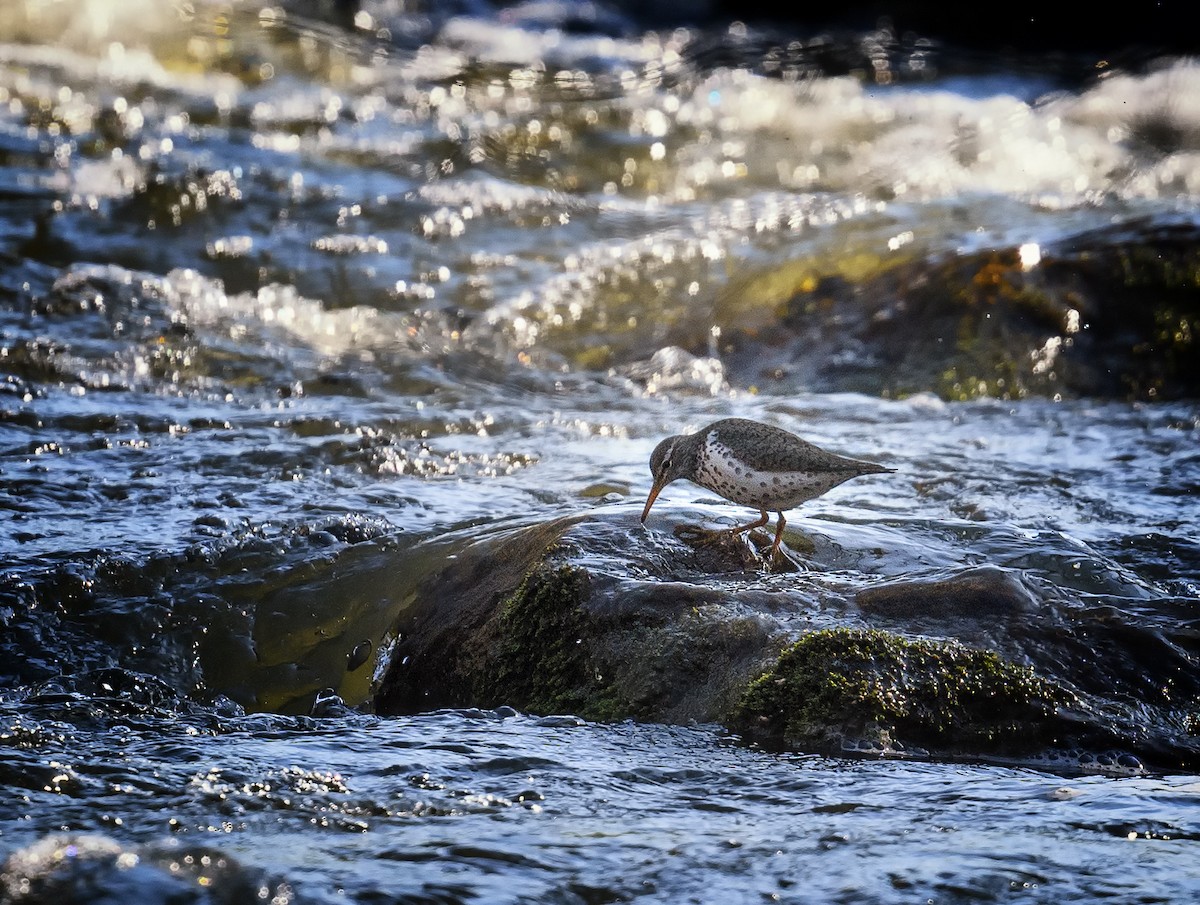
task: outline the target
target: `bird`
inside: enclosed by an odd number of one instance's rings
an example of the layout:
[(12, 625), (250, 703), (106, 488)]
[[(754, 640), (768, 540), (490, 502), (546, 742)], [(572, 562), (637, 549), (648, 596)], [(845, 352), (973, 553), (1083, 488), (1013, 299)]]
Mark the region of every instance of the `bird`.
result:
[(689, 480), (735, 503), (760, 510), (759, 519), (711, 534), (733, 536), (767, 525), (769, 511), (777, 512), (778, 520), (770, 556), (777, 558), (786, 522), (784, 513), (852, 478), (872, 474), (893, 473), (895, 469), (830, 453), (788, 431), (766, 423), (742, 418), (726, 418), (714, 422), (693, 433), (668, 437), (658, 444), (649, 458), (653, 483), (640, 519), (644, 525), (656, 499), (665, 487), (677, 479)]

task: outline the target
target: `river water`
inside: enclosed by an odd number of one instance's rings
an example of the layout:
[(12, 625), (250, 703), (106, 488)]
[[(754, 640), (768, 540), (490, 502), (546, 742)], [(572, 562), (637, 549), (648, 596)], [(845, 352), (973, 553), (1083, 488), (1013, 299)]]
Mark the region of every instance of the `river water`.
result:
[[(830, 584), (861, 589), (882, 577), (931, 578), (982, 565), (1020, 574), (1055, 600), (1156, 625), (1191, 668), (1200, 580), (1200, 403), (1177, 384), (1100, 395), (1050, 389), (1063, 345), (1051, 337), (1002, 381), (967, 379), (862, 393), (862, 374), (890, 379), (869, 349), (846, 345), (829, 368), (806, 367), (802, 348), (779, 340), (790, 302), (830, 277), (853, 283), (889, 265), (1019, 248), (1023, 270), (1081, 235), (1200, 227), (1200, 66), (1170, 57), (1127, 69), (1084, 58), (987, 58), (914, 35), (781, 33), (743, 25), (656, 27), (595, 5), (432, 8), (383, 1), (318, 20), (285, 5), (4, 1), (0, 38), (0, 852), (0, 902), (153, 902), (1182, 902), (1200, 890), (1200, 776), (1084, 762), (987, 764), (766, 753), (710, 725), (677, 727), (468, 709), (383, 718), (369, 712), (397, 611), (414, 579), (474, 539), (601, 506), (638, 511), (649, 487), (648, 456), (659, 439), (728, 415), (770, 420), (832, 450), (896, 468), (895, 479), (850, 482), (788, 517), (847, 548), (878, 547), (869, 565), (846, 561)], [(1187, 313), (1161, 321), (1170, 347), (1195, 356)], [(654, 511), (712, 496), (673, 484)], [(1191, 697), (1172, 710), (1194, 737), (1200, 705)]]

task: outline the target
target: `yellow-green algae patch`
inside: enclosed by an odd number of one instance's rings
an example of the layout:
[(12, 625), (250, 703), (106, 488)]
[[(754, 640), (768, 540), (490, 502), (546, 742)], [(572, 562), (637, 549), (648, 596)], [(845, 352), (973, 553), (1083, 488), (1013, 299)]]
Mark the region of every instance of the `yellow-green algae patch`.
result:
[(834, 750), (847, 738), (865, 738), (883, 744), (915, 745), (944, 751), (959, 748), (977, 753), (1027, 750), (1050, 743), (1062, 725), (1056, 709), (1072, 700), (1072, 696), (1027, 667), (1012, 663), (992, 652), (970, 648), (955, 642), (907, 639), (881, 631), (837, 628), (808, 633), (782, 652), (773, 668), (751, 683), (742, 698), (735, 721), (747, 734), (803, 750)]

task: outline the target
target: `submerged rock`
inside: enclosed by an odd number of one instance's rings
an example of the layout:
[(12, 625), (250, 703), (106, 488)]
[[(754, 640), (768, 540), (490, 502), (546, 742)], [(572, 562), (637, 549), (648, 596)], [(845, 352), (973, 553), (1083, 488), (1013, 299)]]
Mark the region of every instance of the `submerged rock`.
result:
[[(476, 541), (416, 588), (395, 630), (398, 638), (374, 702), (377, 713), (411, 713), (444, 707), (512, 707), (540, 714), (575, 714), (589, 719), (716, 722), (763, 744), (823, 753), (871, 752), (1064, 763), (1063, 750), (1101, 762), (1100, 752), (1124, 752), (1158, 767), (1191, 768), (1200, 765), (1200, 738), (1186, 736), (1180, 714), (1148, 693), (1130, 698), (1130, 688), (1145, 679), (1146, 652), (1156, 648), (1182, 699), (1196, 690), (1179, 688), (1177, 641), (1136, 626), (1102, 626), (1038, 592), (1037, 587), (1010, 570), (980, 566), (924, 581), (896, 575), (898, 562), (876, 546), (881, 535), (847, 526), (832, 536), (823, 524), (808, 538), (787, 535), (796, 571), (769, 571), (745, 544), (689, 546), (665, 529), (712, 514), (701, 507), (669, 510), (659, 530), (645, 532), (633, 511), (620, 507), (567, 518)], [(1095, 648), (1108, 653), (1102, 670), (1092, 661)], [(865, 589), (863, 571), (885, 573)]]
[[(367, 697), (387, 625), (395, 610), (390, 594), (403, 595), (404, 584), (393, 576), (395, 529), (379, 520), (348, 515), (282, 528), (268, 524), (239, 528), (212, 542), (137, 558), (99, 553), (88, 559), (9, 570), (0, 577), (0, 687), (39, 694), (52, 685), (86, 698), (126, 696), (139, 705), (181, 708), (187, 700), (212, 701), (224, 695), (246, 709), (307, 714), (317, 693), (328, 686), (354, 704)], [(410, 572), (420, 571), (419, 557), (406, 563)]]

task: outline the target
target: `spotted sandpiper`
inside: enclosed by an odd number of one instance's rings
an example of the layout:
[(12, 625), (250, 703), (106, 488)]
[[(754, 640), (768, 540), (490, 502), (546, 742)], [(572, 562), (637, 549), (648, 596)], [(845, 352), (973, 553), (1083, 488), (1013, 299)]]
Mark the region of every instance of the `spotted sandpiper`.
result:
[(820, 448), (783, 429), (752, 420), (731, 418), (716, 421), (692, 434), (668, 437), (656, 446), (649, 461), (654, 482), (640, 520), (644, 523), (658, 494), (674, 480), (685, 478), (731, 501), (760, 510), (760, 519), (713, 533), (734, 535), (767, 525), (769, 509), (779, 515), (771, 556), (777, 557), (786, 523), (783, 513), (854, 477), (895, 471), (873, 463), (841, 457)]

